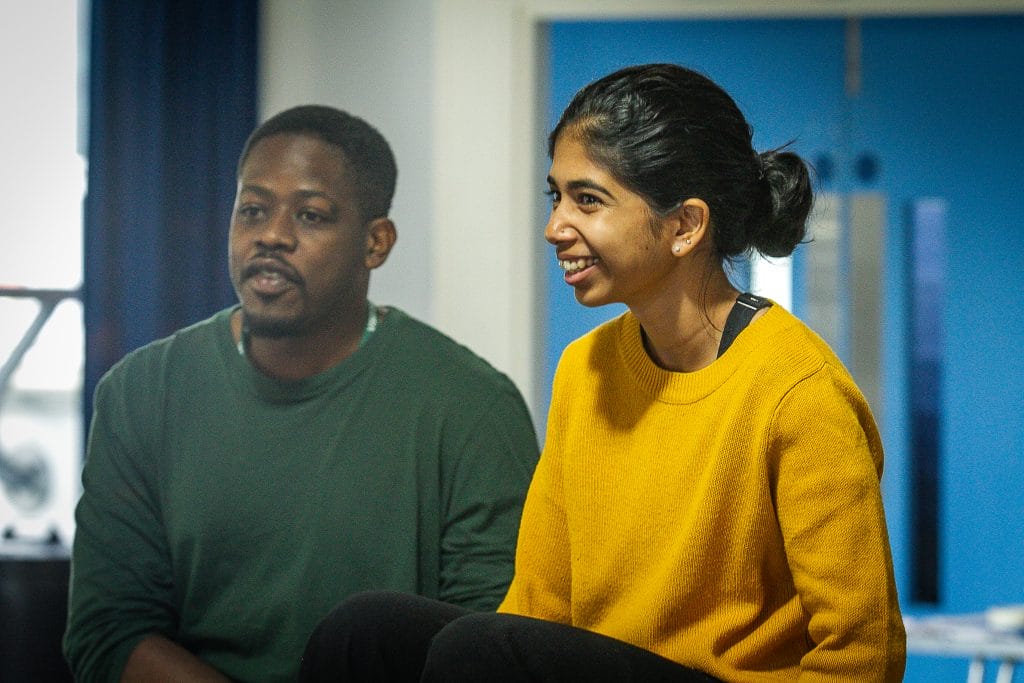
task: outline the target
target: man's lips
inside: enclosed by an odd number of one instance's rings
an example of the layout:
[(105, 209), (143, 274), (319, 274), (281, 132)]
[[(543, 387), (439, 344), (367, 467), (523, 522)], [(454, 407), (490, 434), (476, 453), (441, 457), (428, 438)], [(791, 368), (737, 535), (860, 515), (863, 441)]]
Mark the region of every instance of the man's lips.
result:
[(265, 278), (282, 279), (297, 284), (302, 284), (302, 279), (298, 272), (288, 263), (280, 259), (272, 257), (253, 258), (244, 268), (242, 274), (242, 279), (259, 278)]
[(303, 284), (303, 280), (296, 270), (289, 264), (281, 259), (273, 257), (258, 257), (251, 260), (244, 268), (242, 274), (242, 280), (248, 282), (252, 292), (261, 297), (277, 297), (292, 288)]

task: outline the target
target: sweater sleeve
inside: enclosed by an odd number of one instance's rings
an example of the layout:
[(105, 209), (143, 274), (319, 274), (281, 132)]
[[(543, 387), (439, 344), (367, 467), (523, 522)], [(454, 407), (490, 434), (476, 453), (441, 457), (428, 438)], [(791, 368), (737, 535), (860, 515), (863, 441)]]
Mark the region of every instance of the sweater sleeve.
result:
[(132, 383), (116, 370), (99, 383), (96, 393), (95, 408), (82, 478), (83, 492), (77, 507), (67, 628), (64, 639), (65, 653), (77, 680), (117, 682), (129, 655), (142, 638), (151, 633), (173, 634), (174, 617), (170, 561), (160, 518), (152, 468), (146, 462), (143, 441), (135, 431), (139, 410), (145, 411), (139, 396), (127, 396), (124, 389)]
[(512, 577), (516, 538), (525, 495), (538, 455), (536, 435), (528, 412), (519, 394), (510, 384), (505, 389), (496, 392), (488, 403), (480, 405), (477, 419), (458, 435), (459, 443), (450, 447), (455, 453), (450, 470), (442, 473), (442, 485), (447, 491), (441, 542), (439, 599), (473, 609), (493, 610), (504, 594)]
[(497, 611), (533, 617), (566, 624), (571, 623), (571, 575), (565, 514), (558, 497), (557, 456), (546, 449), (541, 457), (527, 496), (522, 518), (515, 563), (515, 573), (507, 594)]
[(572, 624), (571, 597), (571, 554), (563, 488), (562, 467), (564, 426), (562, 392), (559, 387), (566, 372), (561, 364), (555, 379), (544, 447), (528, 491), (521, 521), (515, 561), (515, 573), (507, 594), (498, 609), (503, 612), (533, 617), (566, 624)]
[(771, 439), (777, 457), (775, 477), (777, 509), (788, 562), (804, 612), (808, 615), (807, 634), (811, 648), (801, 662), (801, 681), (901, 681), (905, 662), (905, 635), (898, 604), (880, 488), (883, 449), (865, 401), (848, 376), (825, 366), (793, 388), (779, 406)]

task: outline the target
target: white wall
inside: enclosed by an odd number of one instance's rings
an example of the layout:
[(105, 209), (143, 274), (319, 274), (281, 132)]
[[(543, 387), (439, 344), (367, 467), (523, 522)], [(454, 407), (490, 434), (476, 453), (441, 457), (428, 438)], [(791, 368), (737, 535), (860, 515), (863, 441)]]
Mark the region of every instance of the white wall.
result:
[(371, 300), (401, 307), (421, 319), (433, 320), (431, 297), (433, 273), (432, 251), (433, 195), (431, 180), (433, 145), (432, 123), (433, 35), (431, 3), (413, 0), (359, 0), (332, 2), (321, 0), (266, 0), (261, 4), (260, 120), (297, 104), (315, 103), (335, 106), (368, 120), (388, 139), (396, 156), (399, 172), (392, 217), (397, 224), (399, 239), (387, 263), (371, 277)]
[(512, 87), (512, 80), (531, 70), (519, 64), (521, 41), (517, 32), (528, 25), (518, 2), (493, 1), (355, 0), (344, 2), (305, 0), (264, 0), (261, 9), (261, 120), (294, 104), (313, 102), (337, 106), (369, 120), (390, 140), (399, 164), (398, 186), (392, 214), (400, 236), (390, 260), (372, 276), (371, 299), (399, 306), (463, 342), (513, 378), (533, 407), (537, 338), (533, 331), (534, 267), (539, 237), (528, 219), (535, 204), (514, 192), (517, 178), (530, 178), (524, 167), (534, 156), (516, 146), (533, 132), (523, 126), (532, 99), (519, 96), (524, 86)]
[(545, 132), (536, 124), (538, 67), (535, 56), (538, 28), (553, 19), (740, 16), (771, 15), (806, 16), (979, 13), (1024, 10), (1024, 0), (743, 0), (263, 0), (262, 111), (264, 117), (294, 103), (317, 102), (336, 105), (368, 119), (390, 140), (398, 158), (399, 180), (393, 215), (401, 235), (394, 255), (374, 277), (370, 294), (376, 301), (399, 305), (474, 349), (516, 381), (537, 417), (542, 410), (537, 385), (543, 356), (544, 291), (539, 283), (539, 261), (550, 256), (540, 237), (541, 226), (535, 216), (541, 185), (538, 173)]

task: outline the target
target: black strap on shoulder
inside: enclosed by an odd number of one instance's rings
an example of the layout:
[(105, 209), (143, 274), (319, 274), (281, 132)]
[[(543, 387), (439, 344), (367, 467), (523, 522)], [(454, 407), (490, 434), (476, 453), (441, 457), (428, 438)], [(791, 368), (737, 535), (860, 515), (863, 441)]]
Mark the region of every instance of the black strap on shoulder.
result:
[(748, 325), (755, 314), (760, 309), (769, 307), (773, 304), (767, 299), (744, 292), (740, 294), (730, 312), (726, 322), (718, 351), (718, 357), (722, 356), (742, 330)]

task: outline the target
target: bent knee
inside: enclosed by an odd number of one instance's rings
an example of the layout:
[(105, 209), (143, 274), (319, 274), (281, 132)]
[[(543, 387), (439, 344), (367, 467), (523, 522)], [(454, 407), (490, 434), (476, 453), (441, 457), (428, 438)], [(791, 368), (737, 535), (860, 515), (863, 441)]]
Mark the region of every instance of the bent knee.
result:
[(389, 623), (401, 610), (400, 605), (405, 596), (397, 592), (383, 591), (366, 591), (353, 594), (334, 607), (317, 625), (310, 638), (311, 642), (325, 642), (334, 644), (347, 641), (354, 632), (364, 634), (369, 630), (384, 626)]
[(507, 647), (515, 634), (515, 622), (510, 620), (509, 615), (493, 613), (473, 613), (456, 619), (439, 631), (432, 641), (430, 649), (431, 657), (437, 656), (442, 659), (461, 658), (470, 655), (474, 657), (504, 658), (508, 656)]

